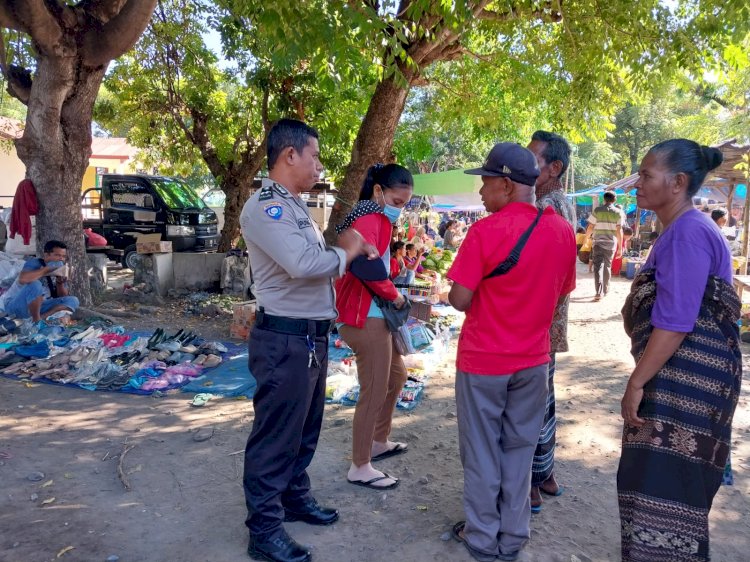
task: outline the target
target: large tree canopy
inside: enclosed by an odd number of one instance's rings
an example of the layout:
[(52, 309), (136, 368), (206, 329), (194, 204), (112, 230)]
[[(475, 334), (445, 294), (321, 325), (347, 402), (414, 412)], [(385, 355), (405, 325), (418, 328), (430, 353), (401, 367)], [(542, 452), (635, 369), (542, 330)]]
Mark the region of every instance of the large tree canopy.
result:
[(19, 32), (31, 42), (32, 56), (25, 60), (20, 56), (8, 61), (4, 33), (1, 38), (0, 65), (9, 93), (27, 106), (26, 126), (22, 137), (16, 141), (17, 153), (27, 167), (26, 174), (36, 187), (40, 208), (37, 218), (37, 239), (38, 247), (47, 239), (58, 239), (67, 243), (74, 267), (72, 278), (74, 291), (85, 304), (90, 301), (80, 207), (80, 189), (91, 151), (91, 120), (93, 105), (108, 63), (132, 47), (142, 32), (151, 16), (156, 0), (85, 0), (75, 3), (58, 0), (0, 0), (0, 28)]
[[(730, 40), (742, 36), (748, 25), (748, 5), (745, 1), (733, 0), (728, 2), (684, 0), (673, 9), (657, 0), (638, 2), (620, 0), (604, 3), (593, 0), (566, 0), (507, 2), (475, 1), (456, 3), (410, 0), (375, 2), (348, 3), (356, 10), (378, 23), (371, 28), (382, 37), (380, 55), (382, 72), (355, 141), (349, 166), (339, 188), (345, 204), (353, 203), (368, 165), (391, 158), (394, 135), (410, 89), (435, 82), (447, 105), (478, 122), (491, 123), (507, 110), (519, 112), (520, 119), (534, 105), (554, 129), (602, 132), (606, 126), (606, 117), (612, 114), (627, 92), (644, 92), (664, 84), (679, 68), (698, 69)], [(331, 219), (336, 223), (347, 210), (344, 204)]]
[[(320, 129), (324, 146), (323, 159), (329, 174), (341, 169), (348, 158), (353, 134), (368, 96), (366, 82), (375, 79), (351, 31), (325, 1), (305, 2), (292, 9), (282, 4), (263, 2), (204, 2), (200, 0), (165, 0), (160, 3), (150, 26), (134, 50), (115, 65), (105, 82), (110, 95), (102, 96), (96, 110), (97, 121), (107, 128), (126, 129), (131, 142), (145, 150), (147, 165), (158, 165), (164, 172), (192, 173), (199, 158), (226, 195), (225, 222), (219, 249), (225, 251), (239, 231), (239, 215), (254, 178), (264, 162), (266, 134), (271, 122), (285, 115), (309, 121)], [(206, 44), (206, 39), (220, 39), (220, 53), (214, 53)]]

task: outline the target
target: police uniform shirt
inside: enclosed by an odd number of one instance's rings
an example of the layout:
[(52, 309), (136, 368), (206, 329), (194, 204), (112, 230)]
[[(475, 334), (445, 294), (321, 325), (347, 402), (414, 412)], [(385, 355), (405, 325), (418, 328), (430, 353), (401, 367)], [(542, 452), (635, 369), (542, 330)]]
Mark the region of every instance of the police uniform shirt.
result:
[(330, 320), (337, 316), (333, 283), (333, 278), (344, 275), (346, 265), (346, 255), (343, 250), (326, 246), (322, 233), (310, 214), (304, 201), (273, 180), (263, 179), (262, 188), (249, 198), (243, 208), (240, 219), (241, 230), (246, 243), (255, 286), (254, 291), (258, 305), (264, 307), (265, 313), (276, 316), (317, 320)]

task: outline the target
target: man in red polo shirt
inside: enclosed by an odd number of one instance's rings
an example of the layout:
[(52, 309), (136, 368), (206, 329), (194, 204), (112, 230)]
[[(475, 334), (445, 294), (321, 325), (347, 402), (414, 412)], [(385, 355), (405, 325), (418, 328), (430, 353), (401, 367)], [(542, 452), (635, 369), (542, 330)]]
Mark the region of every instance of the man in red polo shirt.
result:
[(482, 176), (481, 197), (486, 208), (491, 214), (471, 227), (447, 276), (454, 282), (449, 297), (452, 306), (467, 313), (458, 343), (456, 386), (460, 454), (464, 470), (464, 506), (467, 519), (454, 525), (454, 537), (462, 541), (473, 557), (480, 561), (515, 560), (530, 536), (530, 484), (532, 460), (544, 416), (550, 346), (549, 332), (556, 305), (575, 288), (575, 238), (570, 225), (550, 208), (537, 212), (534, 185), (539, 173), (535, 156), (516, 143), (498, 143), (491, 151), (483, 167), (465, 172)]

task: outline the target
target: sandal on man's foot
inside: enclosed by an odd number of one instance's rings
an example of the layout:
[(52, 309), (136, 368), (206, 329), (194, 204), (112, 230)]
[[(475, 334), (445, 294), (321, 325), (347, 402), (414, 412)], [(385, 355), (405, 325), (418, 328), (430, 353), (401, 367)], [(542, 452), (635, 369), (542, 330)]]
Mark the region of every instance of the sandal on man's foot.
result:
[[(367, 481), (357, 480), (346, 479), (351, 484), (375, 490), (385, 490), (392, 489), (398, 486), (400, 482), (398, 479), (384, 473), (383, 476), (376, 477), (371, 479)], [(376, 483), (388, 479), (395, 481), (389, 485), (381, 486), (373, 485)]]
[(564, 487), (559, 485), (558, 484), (557, 490), (555, 493), (546, 490), (542, 487), (540, 487), (540, 491), (544, 494), (554, 497), (558, 497), (562, 495), (564, 492)]
[[(472, 557), (480, 562), (493, 562), (497, 559), (496, 555), (484, 553), (475, 549), (465, 541), (463, 534), (466, 522), (464, 521), (460, 521), (453, 525), (451, 531), (451, 535), (454, 540), (463, 544)], [(513, 558), (509, 560), (516, 560)]]
[(537, 514), (542, 511), (543, 501), (538, 486), (532, 486), (530, 497), (530, 508), (532, 514)]

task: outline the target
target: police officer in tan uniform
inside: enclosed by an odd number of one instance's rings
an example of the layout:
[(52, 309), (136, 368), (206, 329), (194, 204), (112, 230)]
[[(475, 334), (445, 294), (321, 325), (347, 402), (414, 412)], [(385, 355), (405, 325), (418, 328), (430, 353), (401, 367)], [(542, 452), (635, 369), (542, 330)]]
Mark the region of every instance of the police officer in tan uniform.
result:
[(257, 319), (249, 340), (249, 368), (258, 384), (254, 399), (255, 418), (245, 451), (244, 486), (248, 515), (246, 522), (250, 533), (248, 553), (252, 558), (277, 562), (305, 562), (311, 560), (311, 553), (292, 539), (283, 528), (283, 521), (301, 521), (316, 525), (332, 525), (338, 518), (337, 510), (320, 506), (310, 493), (310, 481), (306, 471), (314, 455), (323, 417), (327, 366), (328, 335), (335, 317), (333, 279), (342, 275), (353, 258), (364, 253), (376, 258), (378, 253), (351, 230), (338, 239), (338, 247), (326, 246), (321, 232), (299, 194), (314, 187), (322, 171), (319, 155), (318, 134), (314, 129), (299, 121), (284, 119), (276, 123), (268, 135), (268, 159), (269, 177), (244, 206), (240, 221), (249, 254), (258, 306)]

